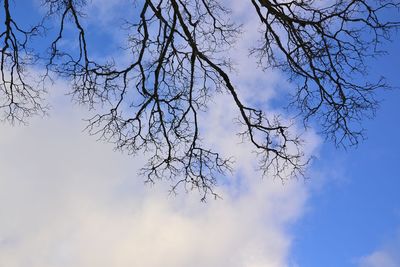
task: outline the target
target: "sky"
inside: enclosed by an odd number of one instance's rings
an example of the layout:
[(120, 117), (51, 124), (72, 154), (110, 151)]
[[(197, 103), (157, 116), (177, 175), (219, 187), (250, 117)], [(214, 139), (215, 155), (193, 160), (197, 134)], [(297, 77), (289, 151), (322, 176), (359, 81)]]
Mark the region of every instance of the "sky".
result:
[[(263, 178), (254, 168), (254, 157), (249, 146), (240, 143), (234, 133), (232, 106), (228, 95), (216, 95), (213, 99), (214, 106), (201, 119), (208, 122), (204, 130), (204, 138), (222, 153), (234, 156), (236, 173), (217, 189), (224, 199), (199, 202), (199, 194), (181, 192), (176, 196), (168, 195), (168, 183), (158, 182), (153, 186), (145, 185), (137, 172), (145, 161), (139, 156), (134, 157), (114, 150), (112, 145), (101, 142), (83, 132), (86, 110), (71, 103), (65, 94), (68, 90), (68, 83), (60, 79), (52, 86), (48, 96), (52, 108), (49, 117), (31, 119), (28, 126), (0, 124), (0, 266), (15, 267), (32, 267), (143, 266), (148, 267), (173, 266), (294, 267), (346, 266), (363, 267), (400, 267), (400, 184), (398, 167), (400, 143), (399, 107), (400, 90), (385, 91), (378, 95), (383, 100), (375, 118), (364, 122), (368, 138), (356, 148), (338, 149), (312, 129), (305, 134), (306, 154), (317, 156), (309, 170), (309, 180), (288, 180), (284, 183), (269, 177)], [(245, 35), (234, 50), (239, 64), (235, 79), (245, 100), (262, 102), (268, 112), (277, 112), (268, 104), (290, 86), (284, 75), (276, 71), (261, 72), (244, 51), (258, 33), (251, 23), (255, 18), (250, 16), (244, 1), (233, 1), (233, 14), (246, 22)], [(106, 40), (117, 42), (122, 38), (107, 24), (113, 22), (113, 16), (122, 12), (118, 1), (93, 0), (92, 14), (97, 14), (102, 22), (95, 27), (89, 15), (88, 22), (96, 33), (95, 40), (110, 45)], [(371, 63), (371, 73), (383, 73), (390, 83), (400, 87), (400, 38), (394, 34), (393, 43), (387, 45), (388, 55)], [(35, 18), (41, 12), (36, 1), (25, 0), (25, 7), (19, 10), (21, 19)], [(103, 46), (96, 51), (100, 55), (109, 49)]]

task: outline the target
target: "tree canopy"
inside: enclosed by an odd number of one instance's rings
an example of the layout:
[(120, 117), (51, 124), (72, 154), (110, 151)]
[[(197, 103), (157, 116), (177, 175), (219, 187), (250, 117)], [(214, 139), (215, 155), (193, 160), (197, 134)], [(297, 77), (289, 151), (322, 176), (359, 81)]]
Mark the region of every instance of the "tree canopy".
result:
[[(137, 16), (124, 19), (121, 31), (126, 31), (130, 62), (122, 64), (111, 59), (105, 62), (96, 60), (91, 51), (84, 22), (86, 7), (92, 3), (84, 0), (42, 0), (43, 18), (33, 26), (26, 28), (14, 12), (13, 5), (20, 5), (8, 0), (1, 0), (2, 8), (0, 35), (1, 59), (0, 106), (1, 118), (10, 122), (25, 122), (30, 116), (47, 113), (45, 82), (55, 76), (69, 80), (74, 101), (99, 111), (88, 122), (88, 131), (134, 154), (141, 150), (150, 153), (149, 163), (141, 169), (149, 182), (159, 179), (171, 179), (174, 191), (178, 186), (198, 189), (206, 195), (214, 193), (213, 188), (217, 183), (219, 175), (231, 170), (232, 162), (201, 142), (201, 128), (198, 117), (210, 103), (210, 97), (219, 92), (228, 92), (240, 115), (238, 120), (243, 126), (238, 134), (252, 145), (259, 158), (259, 166), (262, 171), (280, 177), (288, 170), (293, 175), (302, 174), (308, 161), (303, 155), (300, 137), (293, 134), (279, 116), (271, 116), (259, 107), (245, 103), (232, 80), (232, 62), (227, 53), (242, 34), (242, 25), (231, 17), (230, 2), (219, 0), (140, 0), (130, 3)], [(251, 4), (251, 12), (258, 17), (261, 27), (260, 40), (249, 52), (265, 71), (276, 68), (284, 72), (293, 84), (290, 106), (297, 110), (306, 127), (312, 120), (318, 122), (321, 133), (338, 145), (355, 145), (364, 134), (358, 123), (365, 117), (372, 115), (377, 107), (376, 90), (388, 87), (383, 78), (376, 81), (367, 79), (367, 59), (383, 54), (380, 43), (389, 39), (392, 32), (400, 28), (400, 22), (388, 19), (393, 12), (399, 12), (400, 2), (395, 0), (339, 0), (325, 1), (303, 0), (248, 0)], [(42, 66), (46, 72), (32, 80), (32, 66)], [(76, 48), (70, 50), (59, 44), (66, 39), (75, 42)], [(48, 48), (45, 53), (38, 52), (37, 43), (41, 38)], [(58, 26), (50, 33), (46, 25), (49, 21)], [(75, 35), (67, 34), (66, 27), (73, 27)]]

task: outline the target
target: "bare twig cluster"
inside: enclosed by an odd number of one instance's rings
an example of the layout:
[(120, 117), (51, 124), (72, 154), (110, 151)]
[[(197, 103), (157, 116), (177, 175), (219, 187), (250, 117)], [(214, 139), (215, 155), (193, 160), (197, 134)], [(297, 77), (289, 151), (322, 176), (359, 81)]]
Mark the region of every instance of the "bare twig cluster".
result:
[(374, 84), (363, 77), (367, 74), (366, 59), (377, 56), (383, 53), (379, 46), (382, 41), (389, 39), (391, 30), (400, 28), (399, 21), (384, 21), (383, 14), (389, 10), (398, 10), (400, 6), (399, 1), (380, 0), (376, 1), (358, 0), (352, 1), (346, 0), (324, 1), (305, 0), (293, 1), (263, 0), (251, 0), (264, 27), (261, 45), (253, 50), (259, 57), (265, 67), (279, 68), (289, 73), (292, 79), (297, 81), (299, 86), (294, 93), (293, 105), (299, 108), (306, 123), (312, 117), (316, 116), (322, 127), (322, 131), (338, 145), (357, 144), (363, 133), (361, 128), (356, 125), (363, 117), (372, 115), (376, 108), (378, 103), (374, 96), (375, 92), (379, 89), (388, 87), (383, 78), (379, 78)]
[(37, 58), (37, 54), (29, 48), (29, 42), (31, 38), (40, 34), (42, 29), (41, 24), (24, 30), (15, 20), (12, 15), (8, 0), (2, 1), (4, 18), (2, 17), (3, 26), (0, 30), (1, 61), (0, 66), (1, 71), (0, 94), (0, 105), (1, 119), (10, 121), (12, 123), (15, 121), (23, 122), (26, 118), (36, 114), (42, 114), (46, 111), (46, 107), (42, 103), (42, 98), (43, 88), (33, 82), (28, 73), (27, 68), (36, 62)]
[[(134, 153), (145, 151), (152, 155), (143, 170), (148, 182), (164, 179), (172, 180), (172, 192), (180, 185), (187, 189), (199, 189), (205, 199), (210, 194), (216, 196), (213, 190), (220, 175), (230, 171), (232, 161), (202, 144), (199, 113), (205, 110), (211, 97), (217, 92), (228, 91), (237, 108), (243, 131), (238, 134), (250, 142), (259, 156), (261, 169), (282, 178), (288, 169), (293, 175), (301, 174), (307, 161), (303, 157), (299, 137), (293, 136), (278, 117), (271, 119), (260, 109), (244, 103), (230, 78), (231, 59), (223, 55), (241, 34), (241, 26), (230, 19), (231, 11), (219, 0), (143, 0), (133, 3), (137, 17), (126, 21), (124, 27), (129, 33), (130, 62), (123, 67), (112, 60), (105, 63), (96, 62), (91, 56), (86, 35), (83, 11), (87, 3), (83, 0), (46, 0), (42, 2), (48, 11), (44, 19), (55, 19), (58, 25), (56, 35), (49, 44), (49, 53), (44, 63), (48, 76), (55, 74), (72, 81), (71, 93), (78, 102), (93, 108), (101, 107), (99, 113), (88, 120), (88, 130), (104, 139), (115, 143), (116, 147)], [(376, 108), (377, 103), (373, 96), (376, 89), (387, 86), (382, 79), (374, 84), (358, 84), (353, 78), (355, 74), (365, 74), (365, 57), (377, 55), (380, 41), (389, 37), (389, 30), (400, 27), (399, 23), (380, 21), (380, 12), (400, 6), (396, 1), (338, 0), (319, 6), (313, 0), (284, 1), (270, 0), (250, 0), (264, 28), (261, 45), (252, 50), (265, 68), (276, 67), (289, 72), (292, 78), (300, 82), (292, 101), (303, 113), (305, 122), (315, 115), (319, 118), (324, 132), (339, 144), (349, 141), (354, 145), (361, 133), (351, 125)], [(12, 17), (8, 0), (3, 0), (4, 26), (0, 38), (2, 44), (0, 106), (8, 119), (23, 120), (31, 115), (45, 111), (41, 103), (41, 88), (26, 81), (27, 67), (40, 58), (28, 47), (30, 38), (39, 35), (42, 29), (42, 23), (28, 30), (21, 29)], [(66, 29), (67, 23), (75, 29), (76, 50), (67, 50), (59, 43), (67, 37)]]

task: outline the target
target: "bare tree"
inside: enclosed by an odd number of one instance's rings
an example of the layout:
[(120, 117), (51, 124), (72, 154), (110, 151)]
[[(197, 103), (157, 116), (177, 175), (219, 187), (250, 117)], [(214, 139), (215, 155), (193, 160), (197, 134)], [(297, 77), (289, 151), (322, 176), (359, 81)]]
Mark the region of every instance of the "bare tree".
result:
[[(89, 4), (84, 0), (43, 0), (43, 6), (48, 10), (41, 23), (28, 29), (22, 29), (14, 18), (9, 0), (2, 0), (4, 16), (0, 38), (2, 48), (1, 65), (0, 110), (8, 121), (24, 121), (29, 116), (47, 111), (41, 98), (44, 88), (27, 78), (33, 64), (45, 64), (46, 74), (41, 81), (55, 74), (71, 81), (71, 93), (77, 102), (99, 110), (98, 114), (88, 120), (88, 130), (115, 144), (117, 148), (127, 150), (133, 154), (143, 150), (152, 155), (142, 172), (150, 183), (158, 179), (172, 180), (173, 192), (178, 186), (200, 190), (205, 197), (209, 194), (215, 195), (213, 190), (219, 175), (231, 170), (231, 160), (202, 145), (199, 121), (199, 113), (204, 111), (213, 95), (224, 91), (230, 93), (240, 115), (238, 119), (243, 126), (239, 135), (252, 144), (259, 157), (261, 170), (283, 178), (283, 173), (302, 174), (307, 161), (303, 156), (300, 137), (289, 134), (288, 125), (283, 124), (278, 117), (271, 117), (262, 110), (244, 103), (230, 77), (231, 60), (225, 56), (241, 33), (241, 25), (231, 20), (229, 4), (220, 0), (142, 0), (131, 3), (137, 15), (133, 20), (125, 19), (124, 28), (129, 34), (128, 41), (131, 61), (124, 66), (111, 60), (105, 63), (94, 60), (90, 53), (84, 25), (84, 9)], [(379, 48), (380, 41), (389, 39), (391, 31), (400, 27), (399, 22), (385, 21), (382, 14), (400, 9), (400, 2), (393, 0), (344, 0), (324, 1), (302, 0), (293, 1), (275, 0), (249, 0), (254, 7), (251, 11), (258, 17), (263, 28), (259, 44), (250, 51), (265, 69), (278, 68), (288, 73), (291, 80), (298, 84), (291, 105), (297, 107), (306, 125), (313, 116), (320, 122), (322, 131), (338, 145), (356, 144), (363, 133), (356, 125), (362, 118), (373, 113), (377, 105), (374, 94), (378, 89), (387, 87), (383, 79), (359, 85), (354, 77), (366, 74), (366, 59), (383, 53)], [(32, 37), (41, 36), (46, 32), (43, 25), (50, 20), (57, 23), (58, 29), (50, 43), (47, 56), (42, 56), (30, 46)], [(67, 50), (59, 44), (65, 37), (76, 41), (78, 50)], [(66, 33), (66, 24), (73, 25), (75, 36)]]

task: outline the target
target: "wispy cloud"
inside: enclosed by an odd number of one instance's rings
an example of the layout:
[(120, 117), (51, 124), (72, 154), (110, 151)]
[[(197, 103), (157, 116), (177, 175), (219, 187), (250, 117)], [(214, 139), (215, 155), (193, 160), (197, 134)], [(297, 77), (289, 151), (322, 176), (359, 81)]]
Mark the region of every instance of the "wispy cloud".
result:
[(400, 266), (400, 253), (399, 255), (400, 247), (400, 231), (398, 231), (394, 238), (382, 247), (374, 251), (367, 255), (362, 257), (357, 261), (359, 267), (396, 267)]
[[(84, 266), (257, 266), (287, 266), (292, 237), (287, 228), (301, 216), (308, 193), (301, 182), (291, 182), (283, 186), (280, 182), (269, 179), (261, 180), (258, 173), (248, 165), (251, 161), (251, 153), (246, 145), (238, 145), (235, 138), (228, 139), (219, 147), (227, 153), (234, 152), (237, 157), (238, 179), (245, 179), (246, 191), (240, 183), (223, 185), (219, 188), (224, 200), (210, 200), (207, 204), (199, 203), (199, 196), (194, 193), (187, 194), (183, 192), (175, 197), (169, 197), (166, 183), (158, 183), (154, 187), (144, 186), (141, 178), (136, 175), (137, 169), (143, 165), (141, 157), (132, 157), (113, 152), (110, 146), (95, 142), (93, 137), (89, 137), (79, 131), (84, 127), (80, 122), (82, 114), (59, 103), (50, 118), (35, 121), (28, 127), (9, 127), (2, 125), (0, 144), (0, 265), (9, 267)], [(222, 134), (224, 125), (218, 123), (218, 110), (209, 114), (214, 131)], [(225, 135), (235, 136), (226, 129)]]
[[(279, 181), (266, 177), (263, 181), (259, 173), (254, 170), (256, 160), (248, 144), (241, 144), (232, 121), (235, 116), (234, 107), (229, 105), (229, 95), (220, 95), (213, 98), (209, 112), (201, 118), (206, 122), (202, 136), (215, 149), (227, 156), (233, 155), (236, 159), (236, 173), (221, 184), (218, 190), (223, 200), (211, 200), (206, 204), (200, 203), (198, 195), (194, 192), (187, 194), (181, 191), (178, 196), (168, 196), (168, 182), (159, 182), (153, 187), (143, 185), (143, 178), (135, 175), (144, 162), (141, 156), (133, 157), (114, 152), (110, 146), (97, 142), (80, 131), (84, 126), (80, 121), (83, 112), (71, 108), (56, 97), (50, 118), (34, 121), (26, 128), (1, 125), (0, 138), (0, 266), (15, 267), (65, 267), (110, 266), (116, 267), (135, 266), (153, 267), (163, 266), (252, 267), (265, 266), (278, 267), (289, 266), (290, 251), (292, 238), (289, 228), (302, 214), (308, 194), (303, 182), (290, 180), (284, 185)], [(248, 37), (242, 39), (238, 46), (242, 52), (237, 54), (238, 75), (235, 79), (244, 98), (264, 105), (274, 94), (275, 85), (286, 83), (276, 72), (262, 73), (248, 56), (246, 48), (252, 41), (254, 32), (247, 31)], [(314, 151), (319, 139), (311, 133), (306, 136), (308, 152)], [(240, 14), (239, 0), (234, 3), (235, 16), (245, 19), (252, 19), (248, 14)], [(102, 1), (93, 1), (100, 14), (108, 14)]]

